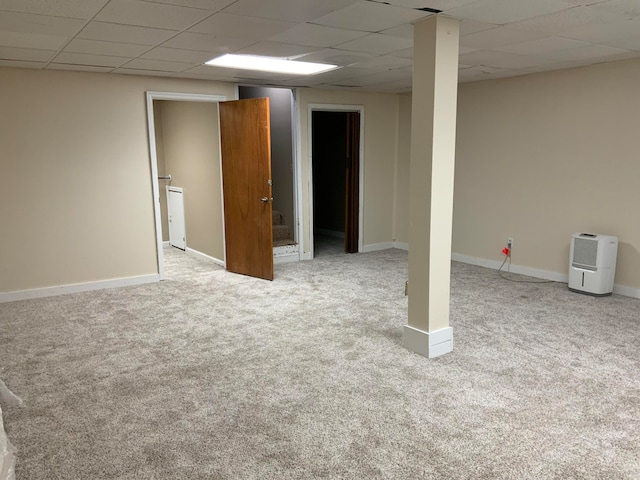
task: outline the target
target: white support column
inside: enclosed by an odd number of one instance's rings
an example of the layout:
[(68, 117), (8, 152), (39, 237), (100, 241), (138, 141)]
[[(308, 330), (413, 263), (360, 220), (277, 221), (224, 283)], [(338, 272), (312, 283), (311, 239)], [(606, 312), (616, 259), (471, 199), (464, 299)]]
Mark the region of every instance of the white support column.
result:
[(414, 43), (410, 183), (409, 284), (409, 300), (408, 323), (404, 328), (403, 341), (406, 348), (430, 358), (451, 352), (453, 348), (452, 329), (449, 324), (451, 237), (452, 225), (456, 123), (458, 63), (459, 21), (434, 14), (414, 25)]

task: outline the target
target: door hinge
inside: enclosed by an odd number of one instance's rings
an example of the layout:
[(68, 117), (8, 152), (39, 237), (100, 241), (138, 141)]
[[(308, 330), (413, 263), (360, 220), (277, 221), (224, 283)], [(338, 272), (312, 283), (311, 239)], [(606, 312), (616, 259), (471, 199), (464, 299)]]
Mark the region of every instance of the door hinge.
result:
[(273, 183), (271, 179), (269, 179), (267, 183), (268, 183), (268, 186), (272, 186)]

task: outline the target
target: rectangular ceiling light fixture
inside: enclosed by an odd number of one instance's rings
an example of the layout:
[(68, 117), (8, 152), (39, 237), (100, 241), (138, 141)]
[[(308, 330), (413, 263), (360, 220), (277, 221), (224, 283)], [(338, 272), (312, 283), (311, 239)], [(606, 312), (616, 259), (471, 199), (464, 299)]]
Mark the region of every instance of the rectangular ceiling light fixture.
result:
[(204, 64), (209, 65), (222, 67), (271, 72), (292, 74), (309, 75), (316, 74), (338, 68), (338, 65), (322, 64), (290, 60), (274, 57), (250, 55), (227, 54), (208, 61)]

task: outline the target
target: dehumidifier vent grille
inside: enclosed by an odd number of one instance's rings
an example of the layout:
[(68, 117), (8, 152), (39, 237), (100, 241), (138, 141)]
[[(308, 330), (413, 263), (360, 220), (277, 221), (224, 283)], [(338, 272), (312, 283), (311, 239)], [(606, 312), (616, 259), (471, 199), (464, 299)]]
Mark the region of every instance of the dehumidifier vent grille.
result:
[(593, 239), (589, 239), (577, 237), (574, 240), (574, 246), (572, 264), (575, 267), (593, 271), (597, 271), (598, 240)]

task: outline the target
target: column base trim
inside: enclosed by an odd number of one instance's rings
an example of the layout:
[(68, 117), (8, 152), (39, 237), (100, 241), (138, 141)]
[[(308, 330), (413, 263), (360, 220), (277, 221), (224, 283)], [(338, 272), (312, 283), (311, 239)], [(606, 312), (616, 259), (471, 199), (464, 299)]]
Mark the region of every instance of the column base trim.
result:
[(405, 325), (403, 331), (403, 345), (409, 350), (428, 358), (434, 358), (453, 351), (453, 331), (452, 327), (447, 327), (431, 332), (426, 332), (411, 326)]

